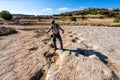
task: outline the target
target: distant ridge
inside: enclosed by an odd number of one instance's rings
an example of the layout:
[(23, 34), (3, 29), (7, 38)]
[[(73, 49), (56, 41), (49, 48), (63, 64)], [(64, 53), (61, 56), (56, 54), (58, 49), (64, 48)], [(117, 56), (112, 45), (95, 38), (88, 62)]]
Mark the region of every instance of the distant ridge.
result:
[(35, 15), (31, 15), (23, 14), (11, 14), (14, 16), (33, 16)]

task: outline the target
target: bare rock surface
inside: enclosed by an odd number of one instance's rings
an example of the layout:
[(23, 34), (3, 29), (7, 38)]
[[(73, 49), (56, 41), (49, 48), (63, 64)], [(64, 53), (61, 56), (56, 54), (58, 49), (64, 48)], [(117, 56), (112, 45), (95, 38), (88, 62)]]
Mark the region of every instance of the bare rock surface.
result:
[[(40, 30), (47, 29), (49, 27), (32, 26), (28, 26), (22, 27), (24, 26), (18, 26), (20, 27), (15, 26), (15, 27), (18, 31), (18, 33), (6, 36), (4, 36), (0, 37), (0, 80), (120, 80), (120, 32), (120, 28), (118, 27), (104, 27), (78, 26), (64, 26), (65, 32), (64, 34), (61, 34), (63, 39), (64, 47), (64, 51), (63, 51), (59, 48), (59, 44), (57, 40), (58, 46), (58, 50), (54, 51), (54, 49), (50, 47), (51, 41), (50, 36), (48, 35), (44, 35), (44, 33), (39, 33), (38, 35), (38, 32), (42, 32)], [(24, 30), (27, 28), (29, 28), (29, 30)], [(24, 29), (20, 29), (22, 28), (26, 28)], [(36, 28), (33, 30), (31, 29)], [(37, 35), (38, 37), (35, 36)]]

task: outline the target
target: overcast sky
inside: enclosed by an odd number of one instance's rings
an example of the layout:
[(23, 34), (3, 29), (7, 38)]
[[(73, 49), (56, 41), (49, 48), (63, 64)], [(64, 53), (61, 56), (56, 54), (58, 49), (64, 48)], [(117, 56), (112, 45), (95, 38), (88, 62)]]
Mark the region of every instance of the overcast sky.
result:
[(115, 8), (120, 8), (120, 0), (0, 0), (0, 11), (5, 10), (7, 10), (14, 14), (18, 14), (18, 13), (22, 14), (26, 14), (41, 15), (48, 15), (60, 13), (69, 11), (80, 10), (86, 8), (110, 8), (108, 9)]

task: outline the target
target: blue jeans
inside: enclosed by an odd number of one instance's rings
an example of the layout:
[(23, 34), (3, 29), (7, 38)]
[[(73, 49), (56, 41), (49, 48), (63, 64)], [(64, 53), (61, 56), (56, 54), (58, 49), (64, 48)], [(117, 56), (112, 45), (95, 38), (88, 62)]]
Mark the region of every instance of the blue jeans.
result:
[(63, 49), (63, 46), (62, 39), (59, 33), (57, 34), (53, 34), (53, 41), (55, 49), (57, 49), (56, 41), (56, 37), (58, 39), (61, 46), (61, 49)]

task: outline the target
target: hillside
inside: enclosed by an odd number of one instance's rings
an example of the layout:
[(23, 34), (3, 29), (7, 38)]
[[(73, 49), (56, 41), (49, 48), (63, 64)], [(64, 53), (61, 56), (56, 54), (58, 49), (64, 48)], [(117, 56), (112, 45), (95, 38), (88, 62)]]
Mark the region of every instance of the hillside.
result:
[[(62, 51), (59, 49), (55, 52), (50, 46), (51, 43), (50, 34), (46, 35), (44, 34), (45, 32), (48, 28), (48, 26), (13, 26), (17, 29), (18, 33), (6, 36), (4, 36), (0, 37), (0, 80), (120, 80), (120, 44), (120, 28), (118, 27), (99, 27), (93, 26), (95, 27), (89, 26), (62, 26), (66, 33), (62, 34), (61, 34), (63, 39), (64, 47), (65, 51)], [(58, 46), (59, 47), (59, 43)]]
[(89, 15), (87, 14), (96, 15), (103, 15), (109, 17), (114, 17), (118, 15), (120, 15), (120, 9), (118, 8), (109, 9), (105, 8), (85, 8), (87, 9), (73, 11), (69, 12), (67, 12), (59, 14), (53, 15), (56, 16), (68, 16), (81, 15)]

